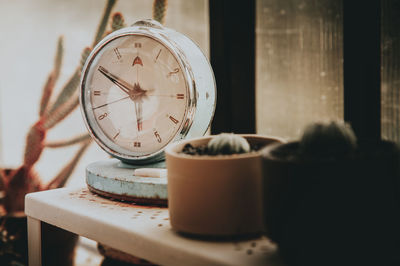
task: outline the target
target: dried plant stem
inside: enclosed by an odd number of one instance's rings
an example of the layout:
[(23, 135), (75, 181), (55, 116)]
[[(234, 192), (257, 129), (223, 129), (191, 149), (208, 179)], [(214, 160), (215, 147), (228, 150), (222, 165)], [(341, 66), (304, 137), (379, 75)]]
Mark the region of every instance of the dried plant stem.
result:
[(108, 0), (106, 6), (104, 10), (103, 16), (100, 23), (96, 33), (95, 38), (93, 42), (92, 47), (93, 47), (102, 39), (107, 26), (112, 9), (114, 6), (116, 2), (116, 0)]
[(68, 140), (58, 141), (54, 141), (45, 143), (45, 147), (52, 148), (57, 148), (69, 146), (85, 141), (89, 140), (91, 138), (89, 134), (84, 134), (77, 136)]
[(75, 155), (72, 159), (59, 173), (47, 186), (47, 189), (52, 189), (56, 188), (63, 187), (72, 173), (81, 157), (90, 144), (91, 143), (91, 139), (87, 139), (81, 146)]

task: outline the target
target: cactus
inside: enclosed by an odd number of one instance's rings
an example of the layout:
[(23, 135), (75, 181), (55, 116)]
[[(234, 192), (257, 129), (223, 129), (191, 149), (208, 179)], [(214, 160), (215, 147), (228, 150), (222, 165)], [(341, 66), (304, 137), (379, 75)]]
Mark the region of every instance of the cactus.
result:
[[(25, 147), (23, 164), (15, 169), (8, 171), (0, 169), (0, 190), (3, 194), (3, 198), (0, 204), (6, 213), (20, 212), (24, 210), (24, 197), (27, 193), (64, 186), (79, 160), (91, 142), (91, 138), (87, 133), (67, 140), (51, 141), (46, 140), (47, 132), (58, 124), (75, 110), (79, 104), (78, 89), (82, 68), (88, 56), (95, 45), (110, 31), (116, 30), (125, 26), (125, 24), (122, 14), (118, 13), (111, 14), (113, 8), (117, 0), (107, 0), (105, 9), (94, 38), (93, 44), (89, 47), (84, 48), (76, 69), (72, 75), (57, 95), (53, 96), (61, 70), (64, 52), (64, 39), (61, 35), (58, 40), (57, 45), (53, 68), (50, 72), (43, 87), (39, 110), (39, 118), (31, 127), (27, 134)], [(56, 177), (47, 184), (42, 184), (39, 176), (34, 169), (35, 164), (38, 162), (45, 148), (57, 148), (71, 145), (80, 145), (80, 147), (69, 163), (66, 164)]]
[(344, 123), (334, 122), (329, 123), (317, 123), (309, 125), (305, 130), (299, 144), (299, 151), (300, 155), (309, 158), (338, 158), (342, 156), (350, 156), (357, 150), (357, 139), (350, 125)]
[[(23, 163), (20, 167), (7, 171), (0, 169), (0, 192), (3, 192), (3, 198), (0, 204), (4, 209), (6, 213), (20, 212), (24, 210), (24, 197), (27, 193), (64, 186), (79, 160), (91, 142), (91, 137), (87, 134), (80, 135), (67, 140), (51, 141), (46, 140), (47, 132), (58, 124), (75, 110), (79, 104), (78, 88), (82, 69), (87, 58), (93, 48), (106, 34), (126, 26), (122, 13), (116, 12), (112, 14), (112, 10), (116, 3), (116, 0), (107, 0), (103, 15), (98, 26), (92, 45), (83, 49), (77, 68), (55, 98), (52, 98), (61, 69), (64, 52), (64, 39), (61, 35), (58, 40), (57, 45), (53, 68), (50, 72), (43, 88), (40, 103), (39, 114), (39, 118), (31, 127), (26, 138), (26, 144)], [(47, 184), (42, 184), (39, 176), (34, 169), (34, 165), (38, 162), (42, 153), (45, 148), (59, 148), (72, 145), (81, 145), (77, 152), (71, 160), (59, 173), (56, 177)], [(166, 1), (159, 1), (155, 0), (153, 7), (157, 7), (158, 11), (154, 13), (156, 19), (163, 19), (165, 15), (166, 5)]]
[[(21, 237), (10, 231), (5, 224), (5, 220), (14, 214), (24, 212), (24, 200), (27, 193), (50, 189), (58, 188), (64, 186), (68, 180), (80, 159), (91, 143), (92, 139), (87, 133), (65, 140), (47, 141), (46, 137), (49, 130), (56, 126), (73, 112), (79, 104), (78, 90), (82, 69), (88, 56), (93, 48), (105, 35), (126, 26), (122, 13), (117, 13), (111, 14), (113, 8), (117, 0), (108, 0), (91, 46), (84, 48), (76, 69), (72, 75), (57, 95), (53, 97), (57, 82), (61, 72), (64, 52), (64, 39), (61, 35), (58, 39), (53, 68), (50, 72), (43, 87), (38, 115), (38, 120), (32, 125), (27, 134), (24, 155), (23, 164), (15, 169), (0, 169), (0, 218), (2, 218), (0, 226), (0, 257), (6, 254), (20, 258), (22, 254), (17, 254), (13, 247), (13, 241)], [(80, 145), (77, 152), (70, 160), (49, 183), (45, 184), (41, 181), (39, 174), (35, 170), (35, 165), (39, 160), (45, 148), (58, 148), (72, 145)], [(158, 6), (163, 12), (161, 18), (165, 15), (165, 1), (154, 1), (159, 2)]]
[(42, 98), (41, 97), (39, 116), (43, 116), (44, 113), (48, 106), (49, 101), (51, 96), (56, 82), (59, 76), (61, 68), (63, 57), (64, 48), (63, 45), (63, 38), (61, 35), (58, 40), (56, 55), (54, 63), (54, 68), (52, 72), (50, 73), (47, 81), (46, 84), (43, 89)]
[(93, 47), (102, 39), (103, 39), (109, 19), (111, 12), (113, 8), (116, 3), (116, 0), (108, 0), (101, 20), (98, 27), (92, 46)]
[(162, 24), (164, 24), (165, 19), (165, 15), (167, 7), (167, 0), (155, 0), (153, 3), (153, 17), (154, 19)]
[(211, 155), (216, 155), (221, 154), (226, 155), (233, 154), (237, 154), (250, 152), (250, 146), (246, 139), (238, 135), (231, 133), (222, 133), (212, 138), (209, 142), (207, 146), (208, 154)]
[(112, 31), (115, 31), (120, 29), (126, 26), (124, 19), (122, 14), (118, 12), (116, 12), (112, 17), (112, 22), (111, 27)]

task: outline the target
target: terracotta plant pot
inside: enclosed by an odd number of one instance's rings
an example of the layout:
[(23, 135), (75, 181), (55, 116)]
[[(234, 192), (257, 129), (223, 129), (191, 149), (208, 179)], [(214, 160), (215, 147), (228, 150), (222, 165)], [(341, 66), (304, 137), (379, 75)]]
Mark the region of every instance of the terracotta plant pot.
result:
[(263, 152), (263, 178), (265, 227), (267, 236), (277, 243), (283, 259), (290, 265), (400, 265), (400, 257), (398, 253), (400, 240), (399, 219), (400, 150), (394, 143), (383, 141), (378, 143), (360, 142), (356, 153), (350, 157), (325, 160), (319, 158), (305, 159), (298, 155), (299, 142), (295, 142), (267, 147)]
[[(191, 235), (215, 237), (239, 237), (256, 235), (262, 233), (262, 210), (261, 181), (262, 177), (261, 166), (261, 157), (259, 152), (254, 152), (242, 154), (212, 156), (204, 155), (189, 155), (180, 153), (185, 145), (189, 143), (194, 147), (207, 144), (211, 138), (210, 136), (173, 143), (166, 148), (166, 161), (168, 173), (168, 188), (169, 208), (171, 225), (174, 230)], [(282, 141), (276, 138), (253, 135), (243, 135), (251, 145), (263, 146)]]

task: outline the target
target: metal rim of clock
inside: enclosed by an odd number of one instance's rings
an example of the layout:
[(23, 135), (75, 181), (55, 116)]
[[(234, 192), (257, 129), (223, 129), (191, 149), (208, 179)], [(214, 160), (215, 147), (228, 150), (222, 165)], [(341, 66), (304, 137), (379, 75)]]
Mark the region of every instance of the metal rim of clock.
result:
[[(84, 122), (91, 136), (101, 148), (114, 157), (128, 163), (143, 164), (159, 161), (164, 159), (164, 150), (167, 144), (184, 138), (188, 133), (194, 120), (195, 111), (197, 102), (196, 93), (196, 85), (194, 76), (185, 56), (177, 44), (166, 35), (162, 33), (163, 27), (157, 23), (154, 28), (153, 24), (146, 21), (133, 24), (133, 27), (129, 27), (113, 32), (98, 43), (88, 57), (82, 71), (81, 84), (80, 101), (81, 111), (84, 118)], [(85, 87), (89, 71), (93, 62), (96, 58), (99, 52), (111, 42), (123, 36), (145, 36), (151, 38), (160, 43), (167, 48), (176, 59), (182, 70), (184, 76), (187, 95), (186, 109), (183, 120), (175, 136), (160, 149), (156, 152), (143, 155), (138, 155), (133, 152), (115, 144), (106, 136), (98, 125), (91, 109), (91, 104), (89, 99), (91, 90)], [(207, 126), (204, 133), (208, 130)]]

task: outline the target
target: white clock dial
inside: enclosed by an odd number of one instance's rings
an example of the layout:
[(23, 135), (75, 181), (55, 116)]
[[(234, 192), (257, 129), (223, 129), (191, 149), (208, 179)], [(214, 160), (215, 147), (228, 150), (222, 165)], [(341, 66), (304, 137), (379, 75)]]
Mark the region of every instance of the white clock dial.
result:
[(206, 57), (195, 43), (184, 35), (168, 28), (153, 20), (141, 20), (130, 26), (111, 33), (98, 43), (88, 57), (82, 71), (80, 98), (84, 121), (91, 135), (100, 147), (114, 157), (131, 164), (142, 165), (156, 163), (164, 159), (164, 149), (167, 144), (179, 139), (203, 136), (210, 124), (214, 113), (216, 101), (216, 88), (212, 69)]
[(176, 136), (184, 122), (187, 109), (187, 99), (188, 91), (182, 68), (174, 54), (165, 46), (154, 38), (142, 35), (126, 35), (113, 39), (102, 48), (91, 63), (85, 86), (88, 88), (86, 92), (88, 101), (86, 111), (96, 125), (97, 132), (92, 132), (97, 135), (104, 135), (107, 139), (106, 141), (133, 153), (138, 156), (145, 156), (160, 150)]

